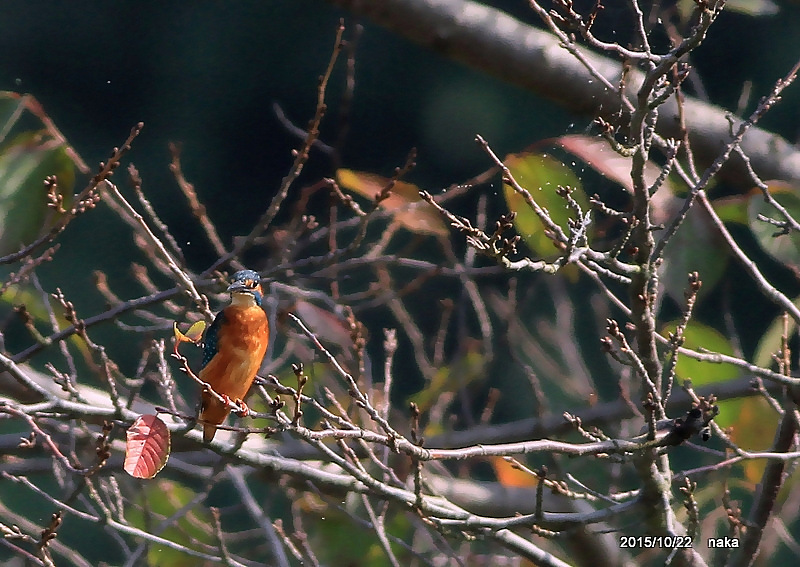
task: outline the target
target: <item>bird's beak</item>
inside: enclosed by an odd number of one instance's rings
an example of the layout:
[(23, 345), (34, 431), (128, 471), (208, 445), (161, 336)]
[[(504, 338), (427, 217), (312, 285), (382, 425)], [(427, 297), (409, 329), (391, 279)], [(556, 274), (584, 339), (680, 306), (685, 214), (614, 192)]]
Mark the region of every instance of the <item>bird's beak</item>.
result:
[(240, 282), (237, 281), (230, 284), (227, 289), (228, 292), (245, 291), (249, 291), (247, 287), (244, 283)]

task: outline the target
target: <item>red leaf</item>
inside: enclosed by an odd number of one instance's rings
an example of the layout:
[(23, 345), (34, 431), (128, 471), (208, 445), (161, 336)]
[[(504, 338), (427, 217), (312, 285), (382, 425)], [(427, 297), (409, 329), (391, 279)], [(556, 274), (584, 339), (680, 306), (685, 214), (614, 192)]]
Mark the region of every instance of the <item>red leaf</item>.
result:
[(138, 418), (127, 431), (126, 456), (124, 466), (124, 470), (134, 477), (139, 478), (153, 478), (165, 465), (168, 459), (170, 451), (170, 434), (169, 430), (163, 421), (155, 415), (145, 415)]
[[(556, 143), (564, 149), (582, 160), (588, 165), (602, 175), (620, 184), (630, 192), (633, 191), (631, 172), (632, 158), (624, 157), (615, 152), (606, 141), (600, 138), (578, 135), (566, 135), (556, 139)], [(644, 177), (647, 184), (652, 184), (657, 178), (660, 172), (660, 167), (655, 163), (648, 161), (645, 165)], [(665, 182), (665, 187), (670, 187), (671, 183), (668, 178)]]
[(295, 313), (309, 326), (319, 338), (326, 342), (335, 344), (346, 351), (351, 348), (353, 344), (350, 330), (345, 321), (333, 313), (306, 301), (299, 300), (295, 303), (294, 308)]

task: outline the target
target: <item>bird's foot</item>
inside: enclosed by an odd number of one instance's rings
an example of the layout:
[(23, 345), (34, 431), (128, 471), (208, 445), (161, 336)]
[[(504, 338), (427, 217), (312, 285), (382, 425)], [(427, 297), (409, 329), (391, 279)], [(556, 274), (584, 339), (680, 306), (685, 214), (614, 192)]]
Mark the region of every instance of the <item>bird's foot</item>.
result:
[(251, 412), (251, 411), (244, 401), (239, 398), (232, 400), (228, 395), (219, 393), (219, 395), (229, 409), (242, 417), (248, 416)]
[(233, 401), (234, 406), (234, 411), (236, 411), (240, 417), (244, 417), (248, 416), (251, 412), (250, 408), (246, 404), (242, 399), (238, 398)]

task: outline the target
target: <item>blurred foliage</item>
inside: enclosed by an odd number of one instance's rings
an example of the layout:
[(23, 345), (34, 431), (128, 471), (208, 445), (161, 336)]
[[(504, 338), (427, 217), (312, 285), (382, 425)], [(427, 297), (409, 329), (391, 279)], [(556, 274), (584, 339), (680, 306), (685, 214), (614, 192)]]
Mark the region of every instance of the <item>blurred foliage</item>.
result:
[[(676, 368), (676, 374), (678, 378), (683, 380), (690, 379), (694, 385), (698, 386), (720, 382), (737, 377), (741, 372), (738, 368), (728, 364), (711, 364), (693, 359), (686, 356), (679, 356)], [(715, 329), (697, 321), (691, 321), (684, 330), (685, 347), (695, 350), (704, 349), (726, 355), (735, 355), (730, 339)], [(668, 333), (675, 333), (678, 322), (674, 321), (664, 324), (662, 332), (663, 336), (668, 337)]]
[[(197, 491), (180, 483), (165, 479), (160, 479), (151, 483), (143, 484), (138, 500), (134, 505), (127, 508), (126, 519), (133, 526), (187, 546), (196, 541), (213, 547), (216, 543), (216, 539), (211, 532), (214, 521), (210, 512), (196, 501)], [(161, 567), (189, 567), (202, 564), (197, 558), (193, 558), (180, 551), (168, 547), (150, 544), (146, 553), (147, 565)], [(180, 517), (175, 526), (169, 519), (187, 505), (193, 508), (187, 515)]]
[[(748, 201), (747, 213), (748, 225), (762, 249), (779, 262), (796, 271), (800, 271), (800, 235), (794, 231), (785, 231), (764, 219), (772, 219), (779, 222), (786, 220), (767, 202), (760, 191), (753, 191)], [(768, 185), (768, 192), (794, 219), (800, 218), (800, 197), (797, 186), (781, 181), (770, 181)]]
[[(481, 352), (471, 351), (458, 358), (453, 362), (438, 369), (433, 377), (422, 390), (410, 397), (409, 401), (417, 404), (423, 414), (428, 412), (445, 396), (485, 379), (485, 357)], [(446, 424), (434, 421), (428, 424), (424, 432), (425, 436), (431, 436), (444, 433)]]
[(65, 196), (62, 207), (69, 208), (75, 184), (75, 167), (67, 151), (66, 143), (56, 138), (41, 124), (38, 130), (26, 129), (28, 109), (31, 99), (16, 93), (0, 91), (0, 256), (15, 252), (42, 234), (59, 214), (54, 208), (48, 207), (47, 188), (44, 183), (45, 177), (56, 176), (59, 193)]
[[(373, 201), (379, 200), (378, 206), (392, 212), (394, 220), (408, 230), (420, 234), (438, 235), (444, 237), (449, 236), (449, 229), (445, 224), (440, 214), (427, 205), (419, 206), (412, 205), (421, 202), (418, 187), (409, 183), (386, 178), (374, 174), (344, 169), (339, 169), (336, 174), (337, 179), (342, 187)], [(389, 190), (387, 196), (381, 197), (381, 192)]]
[[(720, 413), (715, 420), (720, 427), (731, 428), (730, 436), (742, 449), (752, 451), (767, 450), (774, 437), (776, 426), (774, 409), (760, 395), (748, 398), (718, 401)], [(726, 363), (712, 364), (695, 360), (685, 356), (679, 356), (676, 368), (676, 375), (680, 383), (684, 380), (690, 380), (693, 387), (722, 382), (739, 376), (742, 372), (737, 368)], [(695, 350), (714, 352), (726, 355), (735, 355), (731, 340), (715, 329), (696, 321), (691, 321), (684, 331), (685, 347)], [(761, 461), (746, 461), (740, 464), (747, 480), (752, 483), (759, 482), (765, 463)], [(677, 322), (666, 323), (662, 332), (665, 337), (669, 332), (675, 333)], [(770, 365), (768, 360), (765, 365)]]
[(686, 288), (686, 275), (694, 271), (698, 271), (703, 283), (698, 295), (701, 300), (714, 291), (716, 284), (724, 278), (730, 255), (727, 247), (719, 235), (707, 213), (698, 207), (693, 207), (688, 213), (680, 228), (671, 239), (664, 251), (664, 262), (662, 266), (662, 280), (666, 293), (679, 304), (683, 303), (684, 292)]
[[(573, 189), (572, 197), (577, 201), (583, 211), (587, 211), (588, 199), (582, 189), (581, 182), (572, 170), (559, 160), (546, 154), (530, 153), (521, 153), (508, 156), (503, 161), (513, 176), (523, 189), (527, 189), (536, 203), (548, 212), (553, 221), (568, 233), (567, 221), (574, 216), (565, 199), (557, 194), (556, 190), (560, 187)], [(552, 240), (545, 234), (544, 225), (533, 209), (529, 207), (524, 196), (519, 193), (510, 185), (504, 183), (504, 193), (508, 209), (516, 213), (514, 223), (523, 240), (535, 257), (553, 257), (556, 253)]]
[[(312, 540), (315, 549), (319, 550), (319, 558), (322, 564), (335, 565), (388, 567), (392, 564), (372, 531), (367, 529), (353, 529), (348, 512), (361, 506), (353, 501), (346, 503), (345, 510), (334, 512), (321, 518), (315, 523)], [(397, 539), (406, 543), (413, 532), (407, 519), (401, 514), (391, 513), (386, 522), (388, 532), (396, 535)], [(397, 558), (402, 561), (411, 562), (411, 555), (400, 545), (396, 543), (391, 547)]]

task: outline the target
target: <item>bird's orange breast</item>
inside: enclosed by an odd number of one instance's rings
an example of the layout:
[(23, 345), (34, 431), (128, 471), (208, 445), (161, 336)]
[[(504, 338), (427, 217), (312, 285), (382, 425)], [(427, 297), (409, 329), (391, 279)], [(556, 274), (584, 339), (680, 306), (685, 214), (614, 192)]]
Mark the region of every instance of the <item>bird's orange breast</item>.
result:
[[(217, 335), (217, 352), (204, 368), (200, 371), (199, 378), (210, 385), (217, 393), (228, 396), (232, 400), (241, 399), (245, 397), (261, 364), (267, 349), (269, 340), (269, 328), (265, 312), (258, 306), (241, 307), (233, 305), (225, 308), (223, 321)], [(213, 423), (221, 424), (228, 413), (228, 408), (211, 396), (204, 396), (202, 418)]]

